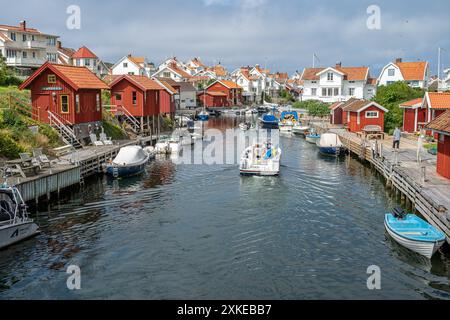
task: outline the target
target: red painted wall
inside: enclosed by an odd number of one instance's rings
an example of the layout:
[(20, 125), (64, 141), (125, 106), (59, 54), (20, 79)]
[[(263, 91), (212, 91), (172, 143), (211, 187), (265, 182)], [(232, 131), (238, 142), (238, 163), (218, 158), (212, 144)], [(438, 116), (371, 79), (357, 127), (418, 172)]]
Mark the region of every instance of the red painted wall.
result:
[[(45, 123), (49, 123), (48, 114), (48, 110), (55, 114), (59, 115), (67, 124), (78, 124), (82, 123), (100, 121), (102, 120), (101, 105), (101, 90), (86, 90), (74, 91), (70, 86), (56, 75), (56, 83), (48, 83), (48, 74), (55, 74), (49, 70), (45, 70), (42, 74), (37, 77), (30, 85), (32, 105), (33, 111), (38, 115), (35, 120)], [(69, 113), (62, 113), (61, 108), (61, 95), (69, 95)], [(75, 113), (75, 96), (77, 93), (80, 98), (80, 109), (79, 113)], [(100, 94), (100, 111), (97, 111), (96, 100), (96, 94)], [(54, 90), (57, 88), (62, 90)]]
[(165, 90), (159, 90), (159, 113), (164, 113), (166, 114), (175, 112), (175, 102), (172, 95)]
[[(372, 125), (377, 125), (381, 127), (382, 131), (384, 131), (384, 111), (381, 110), (375, 106), (371, 106), (360, 113), (360, 124), (358, 124), (357, 117), (358, 113), (356, 112), (351, 112), (350, 114), (351, 118), (350, 116), (349, 130), (352, 132), (357, 132), (362, 131), (362, 130), (365, 126)], [(366, 115), (365, 117), (367, 111), (378, 111), (379, 113), (379, 117), (377, 118), (366, 118)]]
[(439, 138), (438, 146), (437, 167), (437, 171), (438, 173), (446, 178), (450, 179), (450, 136), (448, 135), (447, 134), (442, 142)]
[[(226, 101), (225, 105), (222, 106), (227, 107), (228, 107), (242, 103), (242, 90), (238, 89), (230, 89), (218, 82), (217, 82), (207, 89), (208, 92), (221, 92), (226, 94), (227, 96), (225, 100)], [(224, 97), (214, 97), (214, 100), (218, 100), (222, 101)]]
[[(125, 79), (124, 79), (111, 87), (111, 104), (123, 107), (134, 116), (139, 117), (144, 116), (144, 110), (143, 91), (135, 85)], [(133, 104), (132, 98), (133, 92), (136, 92), (136, 105)], [(116, 98), (117, 93), (122, 96), (120, 100)]]
[(405, 108), (403, 114), (403, 131), (411, 133), (413, 133), (416, 131), (415, 124), (415, 115), (416, 109), (409, 108)]
[(206, 94), (206, 97), (203, 93), (198, 96), (198, 101), (202, 107), (205, 102), (207, 108), (214, 107), (224, 107), (228, 106), (227, 97), (223, 96), (213, 96)]
[(340, 108), (338, 107), (332, 111), (334, 115), (334, 123), (333, 121), (333, 117), (331, 117), (330, 122), (332, 124), (343, 124), (343, 118), (344, 114), (342, 108)]

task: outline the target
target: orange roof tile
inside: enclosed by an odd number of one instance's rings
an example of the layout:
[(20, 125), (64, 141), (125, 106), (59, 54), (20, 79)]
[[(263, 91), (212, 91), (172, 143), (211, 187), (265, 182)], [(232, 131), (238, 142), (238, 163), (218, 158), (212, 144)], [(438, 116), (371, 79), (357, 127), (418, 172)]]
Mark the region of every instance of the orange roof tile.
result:
[(85, 58), (97, 59), (98, 57), (89, 49), (85, 46), (84, 46), (80, 48), (72, 55), (72, 58), (77, 59), (87, 59)]
[(401, 104), (400, 103), (400, 107), (406, 108), (410, 107), (414, 107), (423, 103), (423, 98), (419, 98), (405, 102)]
[[(369, 67), (331, 67), (334, 69), (344, 74), (344, 79), (350, 81), (360, 81), (365, 80), (368, 75)], [(303, 73), (302, 80), (318, 80), (321, 78), (317, 74), (325, 70), (327, 68), (306, 68)]]
[(30, 77), (20, 86), (20, 90), (21, 89), (27, 88), (34, 79), (39, 76), (42, 72), (48, 68), (61, 78), (76, 90), (83, 89), (109, 89), (109, 87), (92, 72), (88, 68), (84, 67), (80, 67), (63, 65), (52, 64), (48, 62), (43, 65)]
[(425, 93), (428, 97), (430, 103), (429, 107), (433, 109), (450, 109), (450, 93), (430, 92)]
[(301, 80), (318, 80), (321, 78), (316, 74), (324, 70), (326, 68), (305, 68), (303, 73), (302, 76)]
[(28, 27), (24, 30), (21, 28), (23, 27), (18, 26), (0, 25), (0, 29), (5, 29), (17, 31), (24, 31), (26, 32), (40, 34), (42, 33), (38, 30), (34, 28), (28, 28)]
[(176, 63), (173, 63), (168, 66), (168, 67), (180, 75), (184, 78), (188, 79), (192, 77), (191, 75), (177, 66)]
[(226, 86), (227, 87), (231, 89), (242, 89), (242, 87), (235, 83), (235, 82), (227, 80), (220, 80), (219, 82)]
[(110, 85), (110, 87), (125, 79), (135, 84), (143, 90), (145, 91), (148, 90), (163, 90), (165, 89), (161, 86), (155, 81), (145, 76), (135, 75), (124, 75), (116, 78)]
[(170, 85), (170, 84), (163, 80), (159, 80), (162, 84), (167, 90), (168, 91), (173, 94), (177, 94), (179, 92), (174, 88)]
[(427, 66), (427, 62), (420, 61), (418, 62), (399, 62), (395, 63), (399, 68), (403, 76), (404, 80), (408, 81), (417, 80), (424, 80)]
[(450, 134), (450, 110), (448, 110), (442, 114), (432, 121), (425, 127), (429, 129), (433, 130)]
[[(226, 97), (228, 95), (224, 93), (223, 92), (213, 91), (206, 91), (206, 94), (212, 96), (222, 96)], [(197, 95), (201, 95), (205, 94), (205, 92), (201, 92)]]

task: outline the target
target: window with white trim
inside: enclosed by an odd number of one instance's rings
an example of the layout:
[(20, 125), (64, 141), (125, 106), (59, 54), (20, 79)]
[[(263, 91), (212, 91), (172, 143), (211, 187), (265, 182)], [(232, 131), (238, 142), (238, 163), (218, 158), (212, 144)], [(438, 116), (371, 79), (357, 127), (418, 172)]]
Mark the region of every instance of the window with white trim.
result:
[(330, 72), (330, 73), (327, 74), (327, 80), (329, 81), (333, 81), (334, 79), (334, 74)]
[(317, 96), (317, 88), (312, 88), (311, 91), (311, 96)]
[(367, 118), (379, 118), (379, 112), (377, 111), (366, 111), (365, 116)]
[(355, 88), (349, 88), (349, 96), (354, 96), (355, 94)]
[(391, 76), (395, 76), (395, 69), (391, 68), (392, 69), (388, 69), (388, 76), (393, 77)]

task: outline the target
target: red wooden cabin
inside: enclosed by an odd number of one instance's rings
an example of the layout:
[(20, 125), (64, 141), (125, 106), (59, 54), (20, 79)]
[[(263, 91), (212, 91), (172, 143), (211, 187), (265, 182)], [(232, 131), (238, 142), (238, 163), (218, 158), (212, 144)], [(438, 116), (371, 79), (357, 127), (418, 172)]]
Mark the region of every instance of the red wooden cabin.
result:
[(109, 87), (87, 68), (62, 65), (56, 65), (48, 62), (43, 65), (18, 88), (22, 89), (31, 89), (31, 95), (32, 107), (35, 120), (45, 123), (50, 123), (50, 117), (54, 117), (66, 125), (80, 129), (74, 131), (81, 137), (84, 126), (96, 123), (97, 127), (102, 120), (102, 107), (101, 90)]
[(418, 98), (401, 104), (400, 107), (403, 111), (403, 132), (413, 133), (418, 132), (422, 129), (425, 124), (427, 117), (427, 108), (422, 108), (423, 102), (423, 98)]
[(427, 121), (430, 122), (435, 119), (440, 115), (444, 113), (445, 111), (450, 109), (450, 93), (434, 92), (426, 92), (422, 107), (427, 109)]
[(197, 95), (197, 100), (200, 104), (201, 106), (205, 106), (206, 108), (215, 107), (223, 107), (227, 106), (227, 94), (226, 94), (222, 92), (206, 91), (207, 92), (202, 92)]
[[(220, 105), (215, 105), (218, 107), (229, 107), (243, 104), (242, 103), (242, 94), (243, 88), (231, 81), (223, 80), (217, 80), (206, 88), (206, 93), (207, 92), (210, 98), (206, 97), (206, 100), (217, 100), (214, 102), (219, 103), (220, 101)], [(211, 97), (218, 97), (219, 93), (225, 94), (227, 102), (223, 103), (222, 99), (214, 98)], [(211, 108), (212, 106), (206, 106)]]
[(431, 130), (438, 135), (438, 144), (437, 167), (437, 173), (450, 180), (450, 110), (447, 110), (426, 126), (427, 129)]
[(161, 114), (170, 115), (174, 115), (174, 114), (176, 110), (176, 103), (175, 99), (178, 92), (175, 88), (173, 88), (170, 84), (163, 80), (153, 79), (162, 87), (159, 92), (159, 113)]
[(384, 132), (384, 114), (388, 112), (388, 110), (375, 102), (370, 101), (362, 99), (351, 99), (346, 103), (342, 107), (348, 128), (350, 132), (359, 132), (363, 131), (366, 126), (378, 126)]
[(145, 76), (131, 75), (124, 75), (116, 78), (114, 81), (110, 83), (111, 97), (111, 104), (121, 108), (125, 108), (128, 112), (130, 114), (135, 117), (144, 117), (157, 115), (159, 112), (159, 92), (164, 89), (156, 81), (152, 80)]
[(340, 125), (344, 124), (344, 119), (342, 107), (345, 103), (343, 102), (336, 102), (330, 106), (330, 124)]

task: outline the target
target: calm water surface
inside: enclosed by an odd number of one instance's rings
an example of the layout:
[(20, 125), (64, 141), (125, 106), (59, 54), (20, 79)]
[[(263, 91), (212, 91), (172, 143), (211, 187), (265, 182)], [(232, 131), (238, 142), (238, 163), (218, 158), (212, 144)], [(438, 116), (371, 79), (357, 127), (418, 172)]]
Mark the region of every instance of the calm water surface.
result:
[[(441, 251), (430, 262), (398, 246), (386, 237), (383, 225), (384, 214), (398, 204), (385, 189), (382, 180), (352, 157), (340, 160), (321, 157), (316, 147), (297, 137), (282, 137), (283, 163), (280, 178), (239, 177), (237, 165), (174, 165), (170, 159), (159, 159), (149, 164), (147, 172), (142, 176), (113, 182), (100, 178), (90, 180), (84, 189), (37, 213), (35, 217), (41, 227), (42, 235), (0, 252), (0, 298), (5, 299), (216, 299), (399, 299), (450, 299), (450, 255)], [(66, 289), (67, 267), (73, 264), (80, 266), (82, 274), (81, 290), (74, 292)], [(371, 264), (381, 267), (381, 291), (367, 290), (367, 269)], [(211, 120), (209, 126), (223, 129), (235, 125), (237, 120), (225, 119)]]

